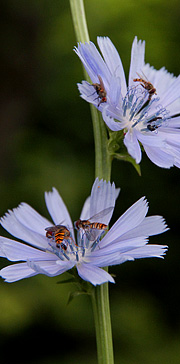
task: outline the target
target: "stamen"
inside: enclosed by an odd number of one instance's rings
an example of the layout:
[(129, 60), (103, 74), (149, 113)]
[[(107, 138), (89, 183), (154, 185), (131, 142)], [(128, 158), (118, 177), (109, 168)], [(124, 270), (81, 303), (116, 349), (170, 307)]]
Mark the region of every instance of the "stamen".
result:
[(132, 105), (130, 111), (130, 116), (129, 120), (130, 122), (136, 113), (137, 113), (138, 109), (137, 104), (138, 106), (138, 99), (137, 97), (135, 101)]
[(127, 109), (131, 109), (133, 103), (132, 102), (135, 94), (136, 93), (132, 92), (132, 89), (128, 89), (126, 95), (123, 99), (123, 106), (122, 104), (123, 111), (123, 115), (125, 118), (126, 114)]
[(69, 260), (70, 260), (69, 256), (64, 252), (66, 251), (64, 251), (62, 252), (66, 259)]
[[(141, 88), (131, 88), (133, 87), (129, 88), (125, 97), (123, 100), (123, 114), (124, 118), (126, 115), (126, 111), (129, 110), (129, 121), (133, 121), (132, 120), (136, 114), (140, 113), (141, 109), (143, 109), (144, 105), (147, 103), (149, 94), (148, 91), (144, 90), (143, 89), (143, 92)], [(136, 124), (132, 126), (134, 126), (138, 123), (136, 121)]]
[(82, 253), (82, 257), (86, 256), (85, 255), (85, 248), (83, 246)]
[(73, 243), (69, 243), (69, 246), (72, 252), (74, 252), (74, 248), (72, 244)]
[(96, 240), (95, 243), (94, 241), (91, 247), (91, 251), (92, 253), (95, 249), (99, 241)]
[(123, 112), (123, 116), (125, 117), (126, 116), (127, 106), (126, 99), (126, 95), (124, 99), (123, 97), (123, 106), (122, 104)]
[[(154, 98), (156, 99), (150, 100), (147, 104), (147, 105), (146, 104), (146, 102), (142, 105), (146, 105), (146, 106), (142, 106), (141, 107), (141, 108), (138, 115), (139, 115), (139, 117), (132, 126), (133, 127), (134, 127), (144, 118), (146, 121), (147, 123), (148, 113), (150, 112), (150, 108), (153, 102), (155, 102), (159, 101), (159, 98)], [(159, 111), (160, 112), (156, 113), (157, 115), (161, 112)], [(152, 119), (152, 116), (151, 117)], [(154, 116), (153, 117), (154, 119)]]

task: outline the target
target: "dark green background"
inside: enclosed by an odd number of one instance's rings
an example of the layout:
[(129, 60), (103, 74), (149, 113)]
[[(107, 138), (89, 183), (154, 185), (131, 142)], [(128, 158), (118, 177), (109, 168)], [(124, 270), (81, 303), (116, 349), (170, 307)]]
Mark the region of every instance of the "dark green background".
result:
[[(0, 154), (1, 158), (0, 179), (0, 215), (24, 201), (30, 204), (42, 214), (48, 217), (44, 201), (44, 191), (56, 186), (67, 205), (74, 221), (78, 218), (84, 200), (90, 192), (94, 177), (94, 150), (92, 126), (88, 105), (80, 97), (75, 84), (83, 79), (82, 65), (72, 49), (76, 43), (68, 1), (63, 0), (55, 1), (36, 0), (27, 1), (5, 0), (1, 2), (0, 21), (0, 59), (1, 63), (0, 92)], [(116, 274), (116, 284), (110, 286), (110, 297), (116, 364), (149, 364), (153, 363), (178, 364), (180, 355), (180, 321), (179, 308), (180, 302), (179, 273), (179, 226), (180, 206), (179, 181), (180, 171), (176, 168), (165, 170), (156, 167), (143, 155), (141, 166), (143, 177), (139, 177), (131, 165), (114, 161), (112, 179), (122, 189), (115, 211), (113, 222), (135, 201), (145, 195), (150, 203), (149, 213), (164, 215), (171, 230), (165, 234), (152, 238), (150, 242), (170, 245), (165, 260), (152, 259), (126, 263), (120, 266), (111, 268), (111, 272)], [(6, 363), (71, 364), (96, 363), (96, 350), (93, 321), (90, 302), (87, 297), (78, 297), (71, 304), (66, 305), (71, 285), (57, 285), (58, 277), (52, 278), (38, 276), (12, 284), (0, 282), (0, 350), (1, 360)], [(91, 40), (95, 42), (97, 35), (109, 36), (119, 51), (127, 76), (129, 67), (131, 46), (135, 35), (146, 40), (146, 61), (158, 69), (164, 66), (178, 77), (179, 72), (180, 50), (179, 33), (180, 11), (179, 2), (175, 0), (167, 2), (160, 0), (133, 1), (103, 0), (105, 1), (87, 0), (85, 4)], [(8, 262), (2, 259), (1, 266), (5, 266)]]

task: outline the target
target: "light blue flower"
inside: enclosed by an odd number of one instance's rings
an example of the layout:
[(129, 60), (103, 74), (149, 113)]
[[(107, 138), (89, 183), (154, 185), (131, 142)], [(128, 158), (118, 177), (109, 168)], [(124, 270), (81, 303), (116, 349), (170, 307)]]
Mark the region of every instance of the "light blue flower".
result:
[[(108, 127), (113, 131), (124, 131), (124, 143), (129, 153), (136, 161), (136, 163), (140, 163), (142, 156), (141, 145), (151, 161), (160, 167), (169, 168), (174, 165), (180, 168), (180, 76), (176, 77), (166, 71), (164, 67), (159, 70), (156, 70), (144, 61), (145, 51), (145, 42), (139, 41), (135, 38), (132, 46), (130, 67), (128, 85), (127, 85), (121, 60), (117, 51), (110, 39), (107, 37), (98, 37), (97, 40), (102, 56), (92, 42), (83, 44), (81, 42), (75, 49), (91, 79), (93, 84), (99, 84), (101, 78), (106, 95), (106, 100), (102, 102), (101, 93), (97, 93), (95, 87), (91, 84), (85, 81), (78, 85), (79, 90), (82, 98), (96, 106), (102, 113), (103, 118)], [(146, 87), (149, 81), (151, 85), (151, 91)], [(141, 78), (146, 82), (133, 81)]]
[[(148, 245), (148, 236), (159, 234), (168, 230), (164, 220), (161, 216), (154, 216), (146, 217), (148, 209), (147, 201), (143, 197), (139, 200), (126, 211), (116, 222), (103, 238), (102, 231), (97, 229), (95, 240), (84, 231), (82, 229), (78, 230), (77, 239), (75, 243), (75, 239), (72, 222), (67, 209), (57, 190), (53, 187), (52, 192), (45, 193), (45, 199), (48, 210), (55, 225), (62, 224), (68, 228), (71, 234), (64, 243), (66, 247), (65, 250), (56, 244), (55, 240), (46, 237), (46, 232), (48, 227), (52, 226), (52, 223), (35, 211), (32, 207), (25, 203), (21, 203), (18, 207), (8, 212), (1, 219), (1, 225), (11, 234), (17, 238), (29, 244), (28, 245), (2, 236), (0, 238), (0, 256), (8, 259), (13, 262), (18, 261), (20, 263), (13, 264), (1, 269), (0, 274), (7, 282), (13, 282), (40, 274), (44, 274), (51, 277), (59, 275), (76, 266), (79, 275), (82, 279), (88, 281), (94, 285), (102, 284), (107, 281), (115, 282), (111, 275), (101, 268), (107, 266), (120, 264), (126, 261), (140, 258), (153, 257), (163, 257), (168, 247), (161, 245)], [(80, 218), (82, 220), (87, 220), (104, 210), (105, 214), (101, 213), (101, 221), (92, 221), (102, 223), (108, 225), (112, 215), (116, 199), (119, 193), (119, 189), (115, 189), (115, 185), (97, 178), (93, 185), (90, 197), (85, 201)]]

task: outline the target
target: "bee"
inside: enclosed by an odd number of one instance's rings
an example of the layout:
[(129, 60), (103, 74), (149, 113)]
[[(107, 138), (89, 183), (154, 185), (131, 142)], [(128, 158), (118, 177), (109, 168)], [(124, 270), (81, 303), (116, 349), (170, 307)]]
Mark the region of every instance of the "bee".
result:
[(46, 230), (46, 237), (50, 239), (54, 239), (56, 244), (56, 247), (61, 248), (66, 251), (67, 249), (67, 243), (65, 243), (66, 240), (71, 239), (70, 231), (63, 225), (57, 225), (49, 227), (48, 227), (44, 230)]
[(149, 124), (147, 126), (148, 130), (153, 131), (155, 131), (159, 126), (155, 124), (152, 125), (151, 122), (154, 121), (161, 119), (163, 118), (161, 117), (156, 117), (154, 118), (150, 120), (149, 119)]
[(111, 211), (112, 211), (113, 207), (109, 207), (96, 214), (87, 220), (82, 220), (80, 219), (75, 222), (75, 228), (78, 230), (82, 229), (85, 233), (87, 236), (89, 240), (95, 240), (97, 230), (103, 230), (104, 233), (105, 229), (106, 231), (108, 227), (106, 224), (99, 222), (95, 222), (92, 220), (96, 220), (100, 219), (105, 216)]
[(97, 98), (100, 100), (98, 104), (98, 108), (100, 105), (100, 104), (106, 102), (107, 100), (106, 96), (107, 94), (105, 90), (105, 88), (101, 77), (98, 74), (99, 83), (93, 83), (92, 85), (95, 89), (96, 92), (98, 96)]
[(149, 82), (150, 81), (143, 79), (138, 73), (136, 74), (140, 77), (138, 78), (133, 79), (134, 82), (140, 82), (140, 85), (145, 89), (148, 91), (149, 95), (148, 101), (150, 101), (152, 97), (154, 94), (157, 95), (156, 89), (153, 85), (153, 84)]

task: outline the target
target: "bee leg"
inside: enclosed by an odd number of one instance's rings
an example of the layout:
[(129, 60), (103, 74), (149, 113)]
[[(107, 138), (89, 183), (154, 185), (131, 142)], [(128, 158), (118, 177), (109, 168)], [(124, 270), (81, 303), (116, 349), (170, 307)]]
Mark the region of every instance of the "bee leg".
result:
[(96, 91), (92, 93), (93, 94), (88, 95), (88, 97), (93, 96), (96, 92)]

